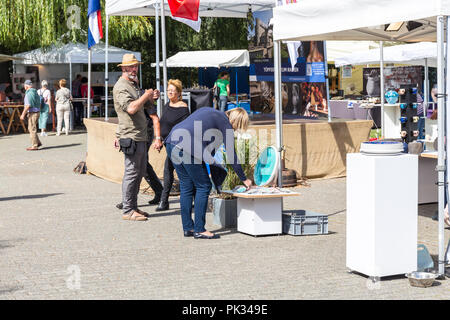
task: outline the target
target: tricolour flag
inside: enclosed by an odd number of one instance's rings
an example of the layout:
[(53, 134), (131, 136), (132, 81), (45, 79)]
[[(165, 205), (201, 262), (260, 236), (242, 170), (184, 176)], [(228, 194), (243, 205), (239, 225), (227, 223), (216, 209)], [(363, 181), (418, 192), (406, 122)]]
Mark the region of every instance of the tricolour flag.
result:
[(98, 43), (103, 36), (102, 28), (100, 0), (89, 0), (88, 7), (88, 24), (89, 22), (88, 31), (88, 48)]

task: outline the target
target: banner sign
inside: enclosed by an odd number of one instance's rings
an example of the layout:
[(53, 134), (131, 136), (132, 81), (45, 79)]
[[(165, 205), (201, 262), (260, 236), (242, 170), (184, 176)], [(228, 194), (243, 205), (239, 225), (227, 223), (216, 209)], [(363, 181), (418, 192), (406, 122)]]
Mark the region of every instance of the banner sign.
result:
[[(307, 63), (305, 57), (299, 57), (293, 70), (289, 61), (284, 61), (281, 66), (282, 82), (325, 82), (325, 67), (323, 62), (311, 62)], [(250, 66), (250, 81), (274, 81), (274, 66), (273, 59), (254, 59)]]

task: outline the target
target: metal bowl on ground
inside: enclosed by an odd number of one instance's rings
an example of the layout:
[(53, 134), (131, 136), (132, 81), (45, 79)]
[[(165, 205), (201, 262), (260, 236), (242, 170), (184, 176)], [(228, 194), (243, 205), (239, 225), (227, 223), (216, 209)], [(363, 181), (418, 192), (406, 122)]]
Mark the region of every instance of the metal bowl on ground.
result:
[(431, 287), (435, 280), (439, 275), (437, 273), (427, 272), (419, 272), (414, 272), (408, 273), (405, 275), (409, 280), (409, 282), (411, 286), (420, 287)]

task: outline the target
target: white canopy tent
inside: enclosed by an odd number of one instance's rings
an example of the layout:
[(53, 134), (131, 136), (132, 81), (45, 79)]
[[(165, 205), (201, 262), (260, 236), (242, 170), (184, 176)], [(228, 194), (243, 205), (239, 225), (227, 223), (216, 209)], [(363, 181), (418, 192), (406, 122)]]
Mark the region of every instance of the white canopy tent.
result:
[[(204, 17), (221, 17), (242, 18), (246, 18), (249, 10), (256, 11), (270, 10), (274, 5), (274, 0), (208, 0), (201, 0), (199, 6), (199, 16)], [(109, 15), (134, 16), (155, 16), (155, 10), (154, 5), (160, 3), (160, 0), (130, 0), (126, 1), (120, 0), (106, 0), (106, 14)], [(167, 0), (165, 0), (165, 16), (171, 16), (171, 15)]]
[[(205, 51), (186, 51), (180, 52), (168, 58), (166, 63), (167, 67), (211, 67), (215, 68), (226, 67), (241, 67), (250, 65), (250, 59), (248, 50), (207, 50)], [(154, 67), (156, 64), (152, 64)]]
[[(69, 43), (61, 46), (54, 45), (46, 49), (40, 48), (27, 52), (16, 54), (13, 57), (19, 57), (24, 59), (20, 61), (14, 61), (15, 64), (24, 64), (28, 65), (41, 64), (69, 64), (69, 79), (72, 79), (72, 64), (89, 64), (89, 53), (87, 44), (79, 43)], [(106, 51), (108, 51), (108, 60), (111, 62), (118, 63), (122, 62), (123, 55), (127, 53), (133, 53), (140, 62), (141, 60), (141, 56), (140, 52), (134, 52), (112, 46), (109, 46), (107, 50), (105, 43), (99, 43), (91, 48), (91, 59), (90, 63), (98, 64), (106, 62)], [(108, 102), (108, 88), (106, 83), (105, 88), (105, 106)], [(87, 116), (90, 117), (90, 99), (88, 99), (88, 109)], [(70, 90), (72, 93), (72, 81), (69, 81)], [(105, 111), (105, 117), (107, 117), (108, 111), (106, 106)], [(90, 97), (90, 90), (88, 90), (88, 94)], [(107, 74), (107, 69), (104, 73)]]
[[(155, 16), (156, 26), (155, 38), (156, 42), (156, 65), (160, 66), (159, 59), (159, 24), (158, 15), (164, 16), (171, 16), (170, 8), (167, 0), (131, 0), (127, 1), (115, 0), (106, 0), (105, 6), (106, 18), (106, 45), (108, 42), (108, 18), (110, 15), (117, 16)], [(275, 0), (201, 0), (199, 6), (199, 17), (219, 17), (246, 18), (249, 11), (255, 12), (269, 10), (275, 5)], [(161, 36), (163, 71), (163, 82), (164, 92), (167, 88), (166, 44), (165, 35), (165, 19), (161, 19), (162, 38)], [(159, 67), (156, 70), (156, 77), (157, 87), (160, 88), (160, 80)], [(160, 101), (158, 101), (158, 115), (161, 115), (161, 108)]]
[[(47, 49), (40, 48), (27, 52), (16, 54), (13, 56), (24, 59), (13, 63), (17, 64), (25, 64), (29, 65), (38, 64), (64, 64), (77, 63), (88, 64), (88, 50), (86, 44), (78, 43), (69, 43), (62, 46), (53, 46)], [(111, 46), (108, 47), (109, 55), (108, 59), (110, 62), (119, 63), (122, 61), (123, 54), (128, 53), (134, 53), (136, 57), (140, 62), (142, 55), (138, 52), (133, 52), (123, 49)], [(101, 63), (105, 63), (105, 43), (100, 43), (92, 47), (92, 63), (100, 64)]]
[[(445, 25), (449, 26), (450, 0), (431, 0), (425, 2), (421, 0), (343, 0), (339, 1), (331, 0), (304, 0), (299, 3), (274, 8), (274, 39), (276, 43), (282, 40), (361, 40), (419, 42), (424, 41), (437, 41), (438, 103), (438, 128), (439, 133), (438, 144), (438, 169), (439, 203), (438, 209), (439, 215), (439, 252), (438, 271), (440, 275), (445, 275), (444, 212), (445, 174), (446, 168), (444, 161), (445, 155), (444, 135), (445, 127), (444, 117), (445, 113), (446, 93), (445, 82), (445, 69), (450, 73), (450, 68), (445, 68), (445, 57), (450, 55), (444, 53)], [(383, 60), (383, 45), (380, 49), (381, 62)], [(447, 113), (447, 128), (450, 124), (449, 113)], [(385, 31), (388, 24), (394, 31)], [(450, 40), (450, 32), (448, 32), (446, 41)], [(282, 107), (277, 103), (276, 108)], [(379, 66), (383, 68), (383, 63)], [(450, 86), (446, 91), (450, 91)]]
[[(437, 47), (436, 43), (428, 42), (420, 42), (418, 43), (408, 44), (384, 47), (383, 52), (383, 57), (384, 63), (406, 63), (412, 65), (424, 66), (426, 60), (429, 67), (437, 67)], [(380, 49), (371, 49), (373, 50), (360, 51), (336, 58), (334, 62), (337, 68), (344, 65), (353, 65), (376, 64), (380, 63)]]
[[(432, 42), (417, 42), (419, 43), (406, 44), (387, 47), (383, 48), (383, 63), (405, 63), (411, 65), (425, 66), (424, 89), (424, 100), (427, 104), (429, 98), (428, 75), (428, 67), (437, 67), (437, 44)], [(346, 65), (381, 64), (381, 53), (379, 49), (374, 49), (370, 50), (356, 52), (336, 59), (334, 64), (338, 67)]]
[(374, 41), (326, 41), (327, 57), (327, 61), (329, 62), (333, 61), (334, 63), (338, 59), (342, 57), (350, 55), (355, 52), (367, 51), (373, 49), (379, 49), (379, 43)]
[[(219, 68), (224, 67), (246, 67), (250, 66), (250, 56), (248, 50), (216, 50), (194, 51), (187, 51), (179, 52), (173, 56), (168, 58), (166, 62), (166, 67), (192, 67), (196, 68), (205, 67)], [(237, 71), (236, 74), (236, 102), (238, 102), (238, 82)], [(157, 66), (154, 62), (151, 66)]]

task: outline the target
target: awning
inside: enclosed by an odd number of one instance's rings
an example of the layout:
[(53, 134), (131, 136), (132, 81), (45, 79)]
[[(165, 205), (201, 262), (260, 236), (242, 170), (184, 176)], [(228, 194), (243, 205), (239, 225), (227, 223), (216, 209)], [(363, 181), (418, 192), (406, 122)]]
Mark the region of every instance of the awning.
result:
[[(249, 11), (253, 11), (270, 10), (275, 4), (275, 0), (205, 0), (201, 0), (199, 7), (199, 16), (204, 17), (221, 17), (246, 18)], [(153, 5), (160, 2), (160, 0), (129, 0), (125, 1), (121, 0), (106, 0), (105, 10), (107, 15), (138, 16), (155, 16), (155, 11)], [(168, 1), (165, 0), (165, 16), (171, 16)]]
[[(419, 0), (320, 0), (303, 0), (297, 3), (273, 8), (274, 26), (273, 30), (274, 40), (362, 40), (416, 42), (423, 41), (436, 41), (436, 17), (440, 15), (450, 15), (450, 0), (431, 0), (427, 1)], [(404, 22), (398, 31), (385, 31), (385, 26), (395, 22)], [(412, 21), (422, 24), (408, 24), (407, 21)]]
[[(224, 67), (241, 67), (250, 65), (250, 61), (249, 52), (246, 50), (208, 50), (206, 51), (186, 51), (180, 52), (167, 59), (167, 67), (213, 67), (217, 68)], [(155, 64), (151, 65), (155, 67)], [(160, 63), (161, 67), (162, 63)]]
[[(384, 48), (383, 57), (384, 63), (404, 63), (414, 65), (425, 65), (425, 58), (429, 67), (437, 67), (437, 47), (436, 43), (428, 42), (423, 42), (411, 44), (399, 45), (387, 47)], [(380, 49), (373, 49), (371, 50), (356, 52), (336, 59), (334, 64), (338, 67), (345, 65), (380, 64)]]
[[(79, 63), (88, 64), (88, 51), (87, 44), (77, 43), (69, 43), (60, 47), (56, 46), (53, 46), (48, 49), (39, 48), (31, 51), (17, 54), (13, 57), (22, 58), (25, 60), (13, 62), (16, 64), (26, 64), (30, 65), (35, 64), (60, 64)], [(140, 62), (141, 60), (141, 56), (139, 52), (135, 52), (111, 46), (108, 46), (108, 62), (120, 63), (124, 54), (129, 53), (133, 53)], [(105, 43), (99, 43), (91, 48), (92, 52), (92, 63), (105, 63)]]

